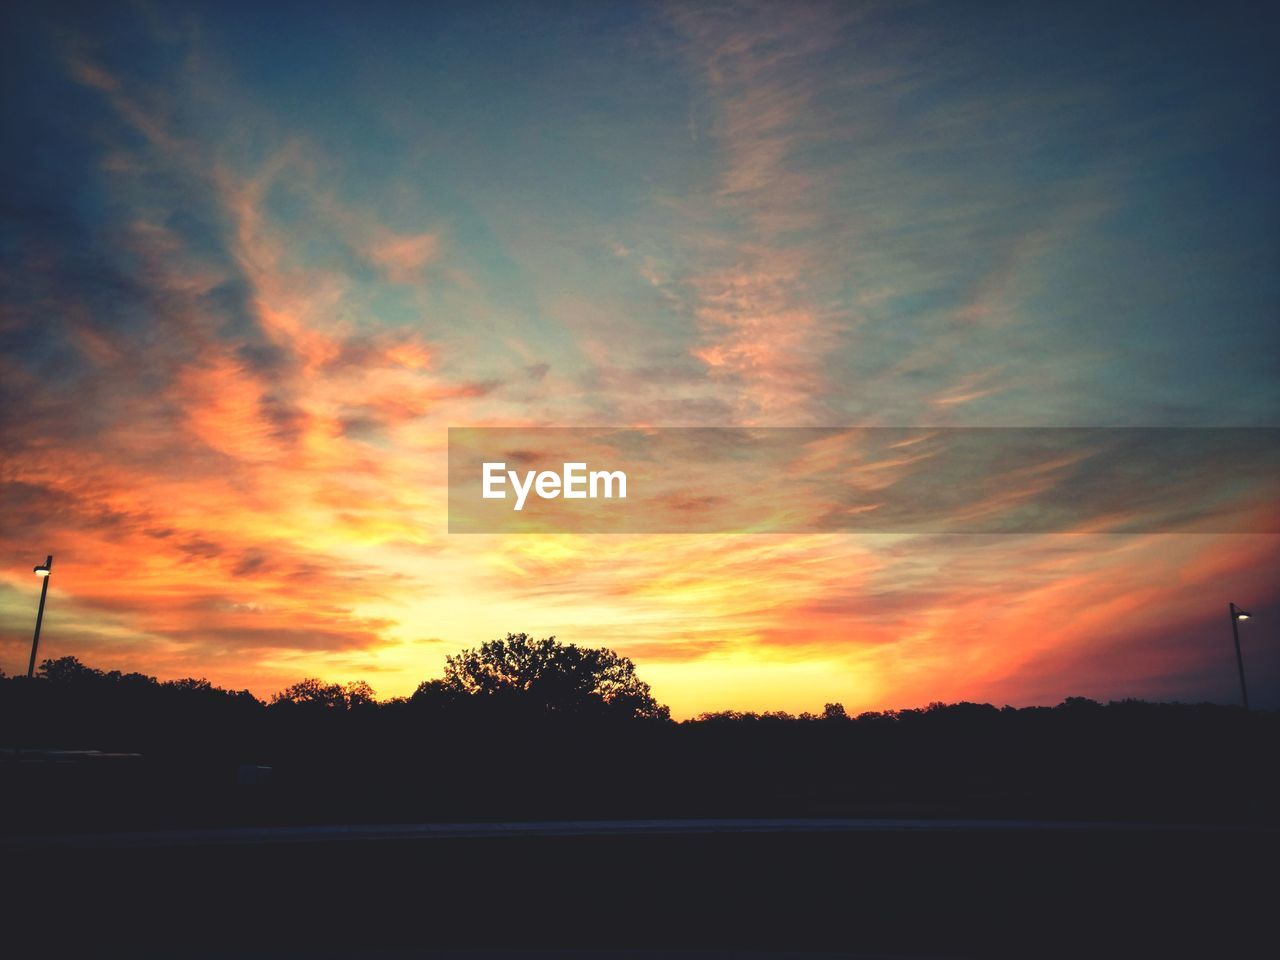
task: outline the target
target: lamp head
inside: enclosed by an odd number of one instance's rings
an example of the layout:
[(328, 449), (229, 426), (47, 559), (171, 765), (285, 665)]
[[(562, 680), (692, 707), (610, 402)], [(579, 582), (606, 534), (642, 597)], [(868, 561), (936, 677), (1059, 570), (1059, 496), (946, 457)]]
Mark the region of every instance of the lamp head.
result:
[(47, 577), (50, 575), (53, 557), (50, 554), (47, 558), (44, 564), (36, 565), (33, 569), (33, 573), (40, 577)]
[(1236, 619), (1241, 621), (1247, 620), (1251, 618), (1251, 614), (1245, 611), (1241, 610), (1236, 610), (1235, 615)]

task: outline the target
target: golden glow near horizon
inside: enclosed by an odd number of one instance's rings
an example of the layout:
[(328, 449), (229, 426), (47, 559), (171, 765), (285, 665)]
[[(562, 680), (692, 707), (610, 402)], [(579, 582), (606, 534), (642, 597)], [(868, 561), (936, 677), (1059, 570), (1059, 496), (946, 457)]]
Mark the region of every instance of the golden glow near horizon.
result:
[[(381, 697), (408, 694), (456, 651), (514, 631), (618, 649), (679, 718), (714, 709), (816, 711), (836, 700), (855, 712), (953, 699), (1053, 703), (1065, 696), (1233, 698), (1235, 668), (1222, 644), (1221, 607), (1234, 596), (1264, 619), (1277, 596), (1278, 537), (1249, 534), (1105, 535), (1115, 516), (1064, 534), (1005, 536), (794, 534), (449, 536), (446, 525), (448, 426), (1100, 425), (1275, 422), (1273, 303), (1255, 280), (1270, 273), (1274, 241), (1248, 227), (1253, 199), (1201, 197), (1197, 155), (1242, 149), (1220, 105), (1148, 101), (1126, 62), (1091, 44), (1089, 64), (1043, 76), (946, 53), (934, 32), (907, 30), (892, 13), (804, 5), (788, 13), (677, 4), (636, 10), (634, 24), (587, 18), (514, 40), (463, 12), (449, 30), (324, 22), (335, 47), (269, 50), (212, 4), (185, 17), (140, 16), (127, 33), (51, 22), (24, 63), (54, 106), (5, 106), (52, 120), (0, 158), (25, 213), (0, 305), (3, 529), (0, 533), (0, 667), (24, 669), (35, 605), (31, 563), (55, 554), (40, 655), (272, 693), (305, 676), (370, 682)], [(930, 466), (910, 447), (854, 479), (869, 495)], [(1049, 464), (977, 506), (995, 514), (1055, 480)], [(1200, 257), (1197, 238), (1234, 211), (1244, 240)], [(1241, 529), (1276, 529), (1276, 502), (1245, 504)], [(726, 479), (724, 494), (747, 503), (766, 495), (745, 475)], [(1097, 99), (1109, 70), (1125, 95)], [(1148, 63), (1153, 72), (1191, 69), (1177, 58)], [(1167, 144), (1154, 129), (1207, 140)], [(1212, 125), (1175, 112), (1208, 109)], [(1260, 662), (1259, 689), (1277, 684)]]

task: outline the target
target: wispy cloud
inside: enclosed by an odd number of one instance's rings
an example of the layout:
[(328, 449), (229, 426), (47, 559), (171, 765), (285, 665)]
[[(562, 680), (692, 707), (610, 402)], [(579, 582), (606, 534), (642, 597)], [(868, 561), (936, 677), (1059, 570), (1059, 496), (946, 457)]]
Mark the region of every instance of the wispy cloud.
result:
[[(1274, 604), (1274, 538), (1104, 536), (1124, 515), (1103, 495), (1071, 536), (1026, 538), (796, 536), (448, 537), (444, 427), (463, 424), (660, 426), (1272, 424), (1276, 417), (1275, 238), (1263, 75), (1232, 19), (1171, 10), (1154, 35), (1128, 11), (1044, 12), (1015, 23), (945, 4), (723, 3), (592, 10), (509, 37), (485, 11), (318, 9), (306, 20), (230, 7), (20, 9), (7, 48), (15, 82), (0, 101), (11, 137), (0, 163), (5, 264), (0, 270), (0, 501), (0, 634), (6, 670), (22, 667), (31, 624), (30, 565), (52, 550), (57, 558), (45, 649), (113, 666), (200, 675), (264, 692), (299, 675), (378, 670), (380, 692), (404, 693), (456, 648), (519, 628), (630, 652), (680, 714), (716, 707), (894, 706), (940, 698), (1045, 699), (1069, 693), (1217, 696), (1217, 650), (1200, 643), (1204, 611), (1227, 598)], [(856, 476), (865, 500), (897, 483), (946, 494), (926, 445), (889, 452)], [(1041, 464), (972, 500), (994, 516), (1064, 475)], [(743, 475), (715, 495), (745, 513), (778, 499)], [(812, 447), (796, 476), (839, 462), (843, 448)], [(691, 515), (716, 505), (675, 490), (669, 504)]]

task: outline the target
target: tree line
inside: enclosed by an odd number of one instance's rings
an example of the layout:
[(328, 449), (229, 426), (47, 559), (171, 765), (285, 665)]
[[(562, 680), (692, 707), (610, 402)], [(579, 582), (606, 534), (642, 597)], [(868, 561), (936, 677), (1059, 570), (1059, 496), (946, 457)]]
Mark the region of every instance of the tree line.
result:
[[(422, 682), (411, 696), (379, 700), (369, 684), (303, 680), (264, 700), (198, 679), (160, 681), (144, 674), (97, 670), (69, 657), (43, 662), (38, 678), (0, 678), (0, 759), (0, 787), (10, 805), (27, 811), (11, 821), (113, 825), (226, 820), (413, 820), (487, 817), (929, 815), (1078, 817), (1231, 821), (1274, 818), (1280, 799), (1276, 765), (1264, 762), (1280, 745), (1280, 714), (1206, 704), (1166, 704), (1069, 698), (1053, 708), (959, 703), (851, 715), (837, 702), (814, 713), (720, 711), (675, 723), (628, 659), (612, 651), (511, 634), (448, 658), (442, 677)], [(90, 749), (138, 756), (110, 762), (31, 763), (33, 748)], [(236, 773), (247, 765), (271, 776), (243, 784)]]

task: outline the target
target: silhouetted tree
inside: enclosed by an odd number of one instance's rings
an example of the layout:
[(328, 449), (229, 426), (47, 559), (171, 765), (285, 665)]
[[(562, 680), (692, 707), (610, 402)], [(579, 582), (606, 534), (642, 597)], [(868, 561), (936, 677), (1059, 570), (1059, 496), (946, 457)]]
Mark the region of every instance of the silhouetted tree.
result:
[(325, 683), (317, 678), (308, 678), (291, 685), (271, 698), (271, 705), (294, 705), (344, 710), (376, 704), (374, 689), (366, 681), (355, 681), (345, 685)]
[(346, 684), (343, 688), (343, 692), (348, 709), (356, 709), (376, 705), (376, 695), (374, 690), (366, 681), (358, 680)]
[(101, 679), (107, 676), (103, 671), (83, 665), (75, 656), (65, 656), (57, 659), (47, 659), (41, 662), (38, 668), (38, 675), (54, 683), (63, 684), (81, 683)]
[(442, 679), (435, 679), (421, 682), (409, 699), (409, 703), (418, 708), (439, 709), (444, 709), (456, 704), (463, 695), (459, 689)]
[(505, 639), (491, 641), (446, 659), (444, 685), (464, 695), (500, 697), (541, 708), (548, 712), (570, 714), (606, 710), (611, 714), (648, 719), (669, 719), (669, 709), (654, 700), (649, 685), (637, 677), (633, 661), (606, 648), (585, 648), (557, 642), (554, 636), (537, 640), (524, 633), (507, 635)]
[[(194, 677), (163, 682), (146, 675), (94, 669), (71, 657), (44, 661), (36, 678), (0, 677), (0, 744), (138, 753), (142, 759), (12, 763), (0, 752), (0, 794), (11, 808), (19, 795), (25, 812), (9, 822), (50, 824), (167, 821), (183, 807), (194, 821), (261, 811), (265, 817), (426, 819), (466, 817), (716, 815), (751, 816), (918, 808), (919, 804), (954, 814), (1237, 821), (1270, 819), (1280, 803), (1280, 774), (1256, 758), (1273, 754), (1280, 732), (1280, 713), (1219, 706), (1069, 699), (1056, 707), (1004, 707), (965, 702), (846, 716), (838, 703), (800, 714), (721, 711), (677, 724), (600, 721), (667, 715), (625, 659), (610, 651), (584, 649), (516, 634), (450, 659), (444, 678), (424, 682), (411, 697), (378, 702), (368, 684), (307, 680), (280, 691), (269, 708), (246, 691), (229, 691)], [(245, 763), (275, 766), (271, 790), (229, 797), (234, 771)]]
[(163, 682), (162, 686), (171, 690), (189, 693), (207, 693), (216, 689), (208, 680), (201, 678), (182, 678)]

